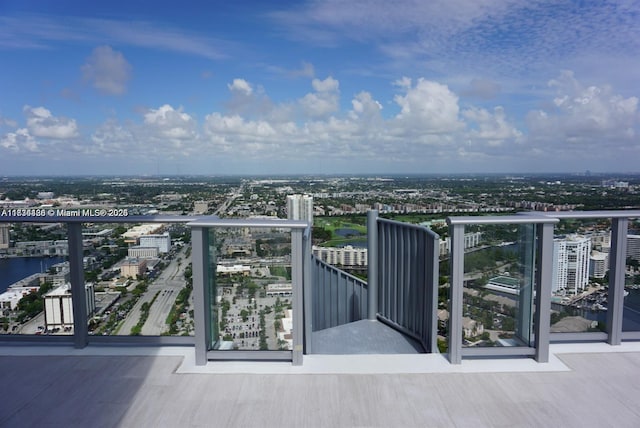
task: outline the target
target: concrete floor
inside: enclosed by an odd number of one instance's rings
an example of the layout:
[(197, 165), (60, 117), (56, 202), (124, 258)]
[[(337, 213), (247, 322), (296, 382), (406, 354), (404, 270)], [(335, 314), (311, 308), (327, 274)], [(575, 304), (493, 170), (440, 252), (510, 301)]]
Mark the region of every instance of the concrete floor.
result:
[(360, 320), (335, 327), (313, 332), (311, 336), (311, 349), (314, 354), (327, 354), (332, 355), (343, 354), (413, 354), (424, 352), (423, 348), (417, 341), (378, 321)]
[(539, 364), (529, 359), (490, 360), (466, 360), (460, 365), (452, 366), (440, 355), (390, 355), (306, 356), (302, 368), (285, 363), (249, 363), (211, 362), (206, 366), (193, 366), (193, 348), (107, 348), (91, 347), (80, 350), (62, 347), (0, 346), (0, 376), (3, 392), (0, 401), (0, 427), (7, 427), (286, 427), (334, 427), (367, 426), (410, 427), (640, 427), (640, 343), (624, 344), (616, 348), (603, 344), (552, 345), (551, 363)]

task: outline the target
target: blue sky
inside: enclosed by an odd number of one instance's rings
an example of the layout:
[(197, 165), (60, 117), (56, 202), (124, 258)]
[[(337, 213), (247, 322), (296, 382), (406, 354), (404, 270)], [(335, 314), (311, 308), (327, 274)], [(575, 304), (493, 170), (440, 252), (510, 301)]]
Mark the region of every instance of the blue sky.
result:
[(0, 3), (0, 175), (139, 174), (268, 174), (530, 172), (640, 172), (640, 3), (635, 1), (435, 0), (430, 1), (338, 0), (287, 2), (270, 1), (153, 2), (153, 7), (130, 2), (5, 0)]

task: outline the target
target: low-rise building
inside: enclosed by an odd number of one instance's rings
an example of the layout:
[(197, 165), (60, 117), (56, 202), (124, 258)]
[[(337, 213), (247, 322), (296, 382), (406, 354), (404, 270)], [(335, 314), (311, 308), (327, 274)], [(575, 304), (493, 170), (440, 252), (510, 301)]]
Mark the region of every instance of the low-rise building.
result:
[(327, 247), (313, 246), (312, 249), (314, 255), (321, 260), (329, 264), (347, 266), (368, 266), (368, 252), (367, 248), (355, 247), (349, 245), (344, 247)]
[(217, 274), (229, 275), (238, 274), (245, 276), (249, 275), (251, 271), (251, 267), (247, 265), (234, 265), (230, 266), (222, 265), (217, 265), (216, 270)]
[(158, 248), (159, 253), (163, 254), (169, 252), (171, 248), (171, 239), (169, 234), (170, 233), (166, 232), (162, 234), (153, 234), (143, 235), (139, 237), (139, 247), (154, 247)]
[[(65, 284), (44, 295), (45, 330), (50, 330), (57, 328), (68, 329), (73, 327), (74, 320), (72, 299), (71, 288), (70, 284)], [(95, 293), (93, 283), (86, 283), (85, 288), (87, 317), (91, 316), (95, 310)]]
[(157, 258), (159, 254), (159, 250), (158, 247), (151, 247), (136, 246), (128, 248), (128, 258), (141, 258), (146, 259)]
[(292, 283), (274, 283), (267, 285), (266, 295), (269, 297), (287, 297), (292, 295)]
[(120, 266), (120, 273), (122, 277), (135, 278), (139, 276), (143, 276), (146, 272), (147, 268), (147, 264), (146, 260), (138, 258), (126, 258)]

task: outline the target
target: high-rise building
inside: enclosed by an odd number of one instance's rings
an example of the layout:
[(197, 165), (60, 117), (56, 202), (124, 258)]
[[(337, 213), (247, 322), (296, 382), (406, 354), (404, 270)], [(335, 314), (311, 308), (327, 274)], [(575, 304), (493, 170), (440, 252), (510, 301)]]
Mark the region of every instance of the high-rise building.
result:
[(576, 294), (587, 287), (589, 278), (589, 259), (591, 251), (591, 242), (589, 238), (576, 235), (571, 235), (565, 238), (558, 238), (554, 239), (554, 272), (552, 288), (553, 293), (562, 295), (569, 294)]
[(139, 247), (155, 247), (159, 249), (159, 253), (168, 253), (171, 249), (171, 240), (170, 235), (167, 231), (163, 234), (155, 234), (143, 235), (139, 237)]
[(640, 235), (627, 235), (627, 248), (626, 257), (631, 258), (635, 260), (640, 261)]
[(313, 223), (313, 197), (309, 195), (294, 194), (294, 195), (287, 195), (287, 218), (290, 220), (302, 220), (306, 221), (312, 225)]
[(600, 279), (604, 278), (609, 268), (608, 254), (603, 252), (593, 251), (590, 257), (590, 276), (594, 278)]
[(9, 247), (10, 239), (9, 228), (9, 224), (5, 223), (1, 224), (0, 225), (0, 250), (3, 249), (8, 249)]

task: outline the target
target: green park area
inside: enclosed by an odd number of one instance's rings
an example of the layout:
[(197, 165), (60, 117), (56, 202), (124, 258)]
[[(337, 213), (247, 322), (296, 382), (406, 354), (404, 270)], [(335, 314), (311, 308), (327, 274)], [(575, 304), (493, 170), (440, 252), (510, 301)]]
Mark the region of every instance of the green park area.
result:
[(349, 245), (350, 243), (361, 242), (366, 239), (367, 230), (366, 227), (366, 216), (357, 217), (353, 215), (347, 218), (341, 217), (316, 217), (314, 220), (314, 228), (313, 233), (314, 241), (319, 243), (323, 246), (336, 246)]

